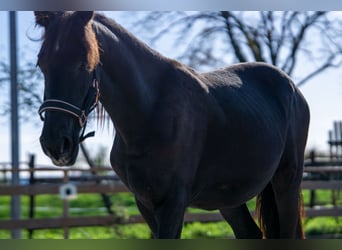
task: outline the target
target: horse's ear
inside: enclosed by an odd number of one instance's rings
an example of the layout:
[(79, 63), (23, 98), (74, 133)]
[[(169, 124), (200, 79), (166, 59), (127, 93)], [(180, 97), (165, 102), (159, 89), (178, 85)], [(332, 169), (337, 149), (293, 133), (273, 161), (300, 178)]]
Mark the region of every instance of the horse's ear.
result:
[(86, 25), (93, 17), (94, 15), (94, 11), (78, 11), (73, 14), (82, 22), (82, 24)]
[(42, 11), (34, 11), (35, 18), (36, 20), (36, 24), (37, 24), (46, 28), (48, 27), (48, 26), (51, 22), (56, 16), (57, 14), (56, 12)]

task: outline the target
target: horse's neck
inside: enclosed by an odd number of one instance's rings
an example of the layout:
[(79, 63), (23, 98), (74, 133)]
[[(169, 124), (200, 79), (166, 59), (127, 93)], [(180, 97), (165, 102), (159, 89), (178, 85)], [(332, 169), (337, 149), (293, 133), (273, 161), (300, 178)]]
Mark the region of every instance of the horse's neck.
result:
[(142, 140), (141, 135), (145, 134), (145, 130), (153, 110), (153, 106), (157, 96), (160, 82), (159, 78), (168, 67), (167, 63), (161, 61), (158, 55), (147, 49), (143, 46), (136, 45), (127, 35), (120, 32), (116, 34), (104, 28), (98, 35), (98, 39), (102, 50), (101, 66), (102, 72), (100, 82), (101, 101), (112, 120), (117, 131), (127, 144), (138, 144)]

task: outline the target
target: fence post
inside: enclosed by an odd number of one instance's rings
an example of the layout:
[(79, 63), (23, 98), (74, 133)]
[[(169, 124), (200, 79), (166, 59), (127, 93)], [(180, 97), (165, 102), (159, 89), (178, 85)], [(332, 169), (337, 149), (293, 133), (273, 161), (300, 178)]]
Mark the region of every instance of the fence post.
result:
[[(11, 177), (11, 185), (18, 185), (20, 184), (19, 159), (19, 134), (18, 111), (18, 98), (17, 63), (17, 20), (15, 11), (10, 11), (9, 14), (10, 43), (10, 63), (11, 89), (10, 93), (11, 101), (11, 147), (12, 169), (17, 171), (13, 171)], [(20, 220), (21, 216), (21, 198), (18, 194), (11, 197), (11, 219), (16, 220)], [(11, 231), (12, 239), (20, 239), (22, 236), (20, 229), (16, 229)]]
[[(34, 185), (35, 183), (34, 170), (35, 160), (35, 156), (34, 154), (30, 154), (29, 157), (29, 164), (28, 162), (30, 172), (29, 185)], [(34, 212), (35, 206), (35, 198), (34, 194), (33, 194), (29, 196), (29, 218), (32, 219), (33, 219), (35, 215), (35, 210)], [(29, 236), (28, 234), (29, 239), (32, 239), (34, 230), (33, 229), (29, 229), (28, 232)]]
[(310, 192), (310, 198), (309, 207), (312, 208), (315, 206), (316, 194), (315, 190), (313, 189), (311, 189)]
[(328, 137), (329, 151), (330, 161), (334, 160), (333, 159), (333, 132), (334, 131), (330, 130), (328, 132)]
[[(310, 200), (309, 205), (312, 209), (314, 207), (315, 203), (315, 199), (316, 195), (315, 190), (310, 190)], [(316, 160), (316, 154), (315, 150), (311, 150), (309, 155), (310, 159), (312, 165), (315, 166)]]
[(316, 154), (315, 150), (311, 150), (309, 155), (310, 159), (312, 165), (315, 165), (316, 161)]

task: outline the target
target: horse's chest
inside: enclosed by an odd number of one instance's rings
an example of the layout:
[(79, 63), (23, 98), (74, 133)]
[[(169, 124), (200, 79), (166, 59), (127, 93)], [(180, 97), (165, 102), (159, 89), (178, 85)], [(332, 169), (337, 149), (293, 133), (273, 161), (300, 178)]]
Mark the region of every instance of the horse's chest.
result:
[(122, 181), (135, 196), (139, 200), (144, 203), (150, 205), (155, 203), (159, 201), (163, 195), (165, 188), (165, 182), (161, 181), (161, 179), (159, 175), (155, 169), (153, 163), (149, 163), (145, 158), (137, 159), (133, 159), (129, 157), (121, 157), (119, 161), (112, 162), (113, 168)]

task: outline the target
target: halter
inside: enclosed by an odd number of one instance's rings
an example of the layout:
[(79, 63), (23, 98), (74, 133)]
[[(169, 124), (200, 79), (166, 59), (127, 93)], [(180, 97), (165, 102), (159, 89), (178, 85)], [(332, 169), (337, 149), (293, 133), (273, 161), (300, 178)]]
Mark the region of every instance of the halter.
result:
[(40, 107), (38, 112), (42, 121), (46, 120), (43, 115), (44, 112), (49, 110), (65, 112), (69, 114), (78, 118), (79, 124), (82, 130), (79, 140), (80, 143), (84, 141), (87, 138), (95, 135), (94, 131), (88, 133), (84, 135), (85, 130), (89, 113), (94, 110), (98, 103), (100, 93), (99, 91), (98, 82), (96, 74), (96, 70), (94, 70), (93, 73), (92, 85), (90, 86), (82, 107), (80, 108), (72, 104), (62, 100), (54, 99), (49, 99), (45, 100)]

